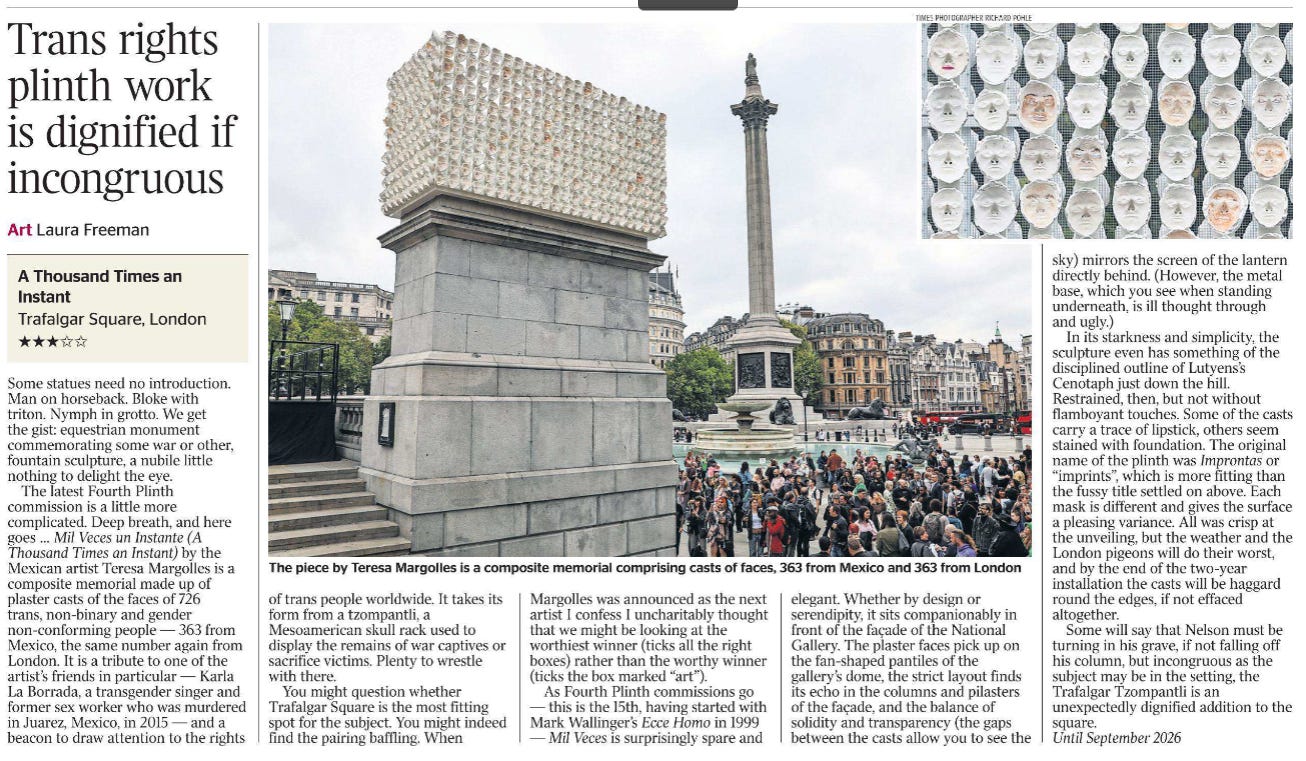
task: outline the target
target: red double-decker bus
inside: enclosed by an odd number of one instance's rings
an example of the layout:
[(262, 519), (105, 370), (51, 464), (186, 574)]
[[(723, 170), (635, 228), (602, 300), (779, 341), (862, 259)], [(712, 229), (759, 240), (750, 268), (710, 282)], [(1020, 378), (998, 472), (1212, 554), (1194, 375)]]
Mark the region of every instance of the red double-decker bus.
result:
[(1016, 411), (1013, 415), (1013, 428), (1016, 433), (1024, 435), (1032, 435), (1032, 414), (1031, 410)]
[(912, 414), (913, 418), (918, 424), (925, 425), (941, 424), (948, 425), (954, 422), (959, 416), (969, 414), (965, 411), (958, 410), (948, 411), (930, 411), (914, 410)]

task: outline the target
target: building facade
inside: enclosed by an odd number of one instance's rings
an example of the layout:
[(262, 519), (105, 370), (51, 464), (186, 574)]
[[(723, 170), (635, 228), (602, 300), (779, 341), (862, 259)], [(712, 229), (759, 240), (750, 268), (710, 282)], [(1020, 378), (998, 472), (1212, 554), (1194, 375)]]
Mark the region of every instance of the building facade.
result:
[(335, 320), (354, 323), (375, 343), (391, 333), (394, 293), (371, 284), (319, 280), (314, 272), (279, 270), (268, 270), (268, 301), (275, 301), (285, 298), (312, 301), (322, 307), (324, 315)]
[(692, 333), (684, 339), (684, 351), (693, 351), (703, 348), (715, 348), (733, 366), (733, 351), (730, 347), (730, 340), (739, 329), (746, 323), (748, 316), (746, 313), (742, 318), (736, 319), (728, 315), (721, 317), (704, 331)]
[(684, 350), (684, 311), (681, 297), (675, 286), (675, 274), (669, 270), (649, 272), (649, 354), (651, 363), (662, 368)]
[(882, 321), (861, 313), (816, 314), (809, 317), (805, 315), (803, 322), (809, 340), (816, 352), (822, 368), (823, 384), (817, 409), (828, 416), (842, 418), (850, 408), (869, 405), (874, 399), (892, 405), (891, 374), (888, 355), (888, 336)]

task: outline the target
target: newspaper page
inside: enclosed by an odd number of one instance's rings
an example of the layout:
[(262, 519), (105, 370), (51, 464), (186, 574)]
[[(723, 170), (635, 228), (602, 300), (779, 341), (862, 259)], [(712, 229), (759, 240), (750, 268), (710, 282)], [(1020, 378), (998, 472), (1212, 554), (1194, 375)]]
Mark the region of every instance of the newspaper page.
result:
[(1298, 452), (1304, 292), (1294, 239), (1293, 38), (1297, 6), (896, 6), (664, 0), (548, 3), (340, 5), (7, 5), (4, 11), (5, 450), (3, 736), (5, 758), (238, 758), (524, 754), (547, 759), (923, 751), (979, 758), (1205, 758), (1240, 753), (1291, 755), (1303, 680)]

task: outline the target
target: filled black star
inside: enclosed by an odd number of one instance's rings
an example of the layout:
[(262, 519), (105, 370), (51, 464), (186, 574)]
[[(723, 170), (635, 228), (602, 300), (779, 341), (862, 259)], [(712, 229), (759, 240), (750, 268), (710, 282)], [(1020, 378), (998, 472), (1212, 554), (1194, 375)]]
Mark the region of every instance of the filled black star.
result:
[(20, 338), (20, 345), (24, 347), (30, 346), (30, 339), (24, 336), (25, 337)]
[(35, 346), (39, 347), (44, 345), (44, 339), (38, 336), (34, 340)]
[(47, 340), (48, 346), (52, 348), (57, 347), (58, 343), (58, 338), (52, 337)]

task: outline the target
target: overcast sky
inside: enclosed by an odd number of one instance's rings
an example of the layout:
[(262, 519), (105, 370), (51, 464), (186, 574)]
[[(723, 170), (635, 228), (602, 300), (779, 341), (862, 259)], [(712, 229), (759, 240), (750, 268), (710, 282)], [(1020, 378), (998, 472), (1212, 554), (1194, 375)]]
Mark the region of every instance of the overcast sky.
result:
[[(711, 23), (692, 26), (571, 24), (547, 25), (449, 24), (449, 29), (668, 114), (668, 236), (651, 244), (677, 268), (689, 332), (705, 328), (721, 315), (747, 312), (743, 139), (741, 124), (728, 108), (743, 98), (743, 59), (755, 53), (764, 94), (781, 107), (768, 129), (778, 303), (800, 302), (826, 312), (866, 312), (892, 329), (936, 334), (941, 339), (988, 339), (997, 320), (1010, 341), (1030, 330), (1030, 258), (1023, 243), (919, 242), (919, 166), (916, 138), (919, 59), (917, 26), (909, 25), (796, 25)], [(378, 200), (387, 78), (438, 29), (418, 26), (274, 25), (269, 36), (270, 267), (315, 271), (324, 279), (372, 282), (392, 287), (394, 255), (380, 247), (376, 238), (395, 223), (381, 214)]]

